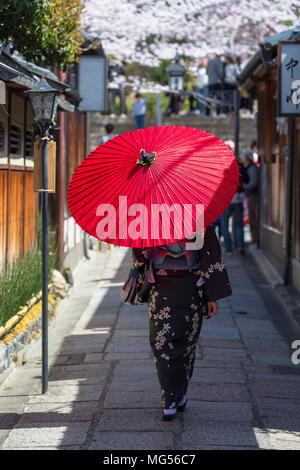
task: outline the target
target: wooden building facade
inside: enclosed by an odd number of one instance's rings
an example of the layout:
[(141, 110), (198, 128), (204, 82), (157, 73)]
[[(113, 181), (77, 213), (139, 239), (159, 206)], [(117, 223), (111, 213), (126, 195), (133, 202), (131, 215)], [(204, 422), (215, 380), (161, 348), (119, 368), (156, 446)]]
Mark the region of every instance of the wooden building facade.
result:
[(29, 248), (35, 245), (37, 238), (37, 228), (38, 194), (33, 192), (33, 144), (34, 140), (32, 127), (27, 127), (27, 124), (32, 124), (33, 120), (31, 110), (23, 88), (9, 81), (6, 85), (6, 111), (16, 119), (18, 123), (5, 114), (4, 110), (0, 107), (0, 263), (1, 267), (5, 266), (20, 255), (24, 254)]
[(33, 172), (34, 166), (33, 149), (34, 135), (32, 110), (25, 91), (34, 86), (39, 78), (44, 75), (49, 84), (59, 90), (60, 96), (57, 120), (59, 127), (55, 132), (55, 139), (57, 143), (56, 168), (56, 193), (49, 194), (49, 212), (52, 217), (52, 222), (57, 226), (57, 241), (59, 252), (59, 268), (62, 269), (65, 263), (75, 266), (83, 254), (82, 242), (83, 232), (74, 222), (68, 210), (67, 203), (67, 188), (73, 172), (86, 155), (86, 146), (87, 124), (86, 113), (79, 111), (80, 95), (67, 81), (70, 75), (60, 72), (56, 76), (51, 72), (12, 56), (3, 50), (0, 55), (0, 81), (5, 84), (5, 104), (0, 105), (0, 269), (11, 263), (13, 259), (20, 257), (31, 247), (35, 246), (37, 242), (38, 218), (40, 195), (33, 191)]
[(279, 40), (300, 40), (300, 29), (296, 28), (265, 39), (260, 45), (260, 49), (252, 57), (248, 62), (240, 75), (239, 80), (247, 90), (256, 90), (258, 100), (257, 131), (258, 149), (260, 164), (260, 179), (258, 215), (259, 219), (258, 236), (258, 247), (277, 272), (285, 284), (292, 284), (300, 293), (300, 145), (300, 118), (293, 118), (279, 117), (277, 109), (278, 92), (277, 61), (277, 48)]

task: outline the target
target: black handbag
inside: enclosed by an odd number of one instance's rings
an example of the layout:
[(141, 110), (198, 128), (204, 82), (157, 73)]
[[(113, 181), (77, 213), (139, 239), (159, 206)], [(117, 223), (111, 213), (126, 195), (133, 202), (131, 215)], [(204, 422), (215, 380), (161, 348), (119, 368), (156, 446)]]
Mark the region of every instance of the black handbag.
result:
[(149, 282), (148, 276), (149, 272), (149, 263), (145, 268), (143, 273), (141, 277), (140, 287), (138, 291), (138, 298), (140, 303), (147, 303), (150, 291), (153, 284)]
[(130, 269), (128, 277), (121, 288), (120, 296), (123, 302), (126, 302), (134, 305), (142, 303), (147, 303), (150, 291), (153, 284), (152, 282), (149, 282), (149, 275), (150, 262), (139, 267)]

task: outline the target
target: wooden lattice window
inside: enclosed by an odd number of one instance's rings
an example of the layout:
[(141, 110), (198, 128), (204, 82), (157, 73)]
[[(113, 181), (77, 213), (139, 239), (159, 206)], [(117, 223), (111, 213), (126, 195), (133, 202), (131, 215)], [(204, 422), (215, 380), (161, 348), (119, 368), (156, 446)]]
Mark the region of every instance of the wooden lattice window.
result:
[(33, 137), (33, 133), (30, 131), (25, 131), (25, 157), (33, 157), (33, 146), (34, 142)]
[(22, 142), (22, 133), (20, 128), (14, 125), (11, 125), (10, 142), (10, 147), (11, 153), (15, 155), (19, 155), (21, 154)]
[(1, 120), (0, 123), (0, 154), (4, 154), (5, 150), (5, 127), (3, 122)]

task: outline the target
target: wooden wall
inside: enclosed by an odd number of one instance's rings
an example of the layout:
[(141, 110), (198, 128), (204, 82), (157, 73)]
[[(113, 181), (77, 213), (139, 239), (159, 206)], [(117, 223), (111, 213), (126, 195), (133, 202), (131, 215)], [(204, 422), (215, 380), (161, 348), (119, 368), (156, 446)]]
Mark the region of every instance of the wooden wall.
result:
[[(31, 109), (23, 89), (8, 83), (5, 110), (21, 123), (18, 123), (7, 117), (0, 108), (0, 263), (0, 269), (4, 267), (15, 258), (22, 255), (31, 247), (37, 244), (37, 227), (39, 203), (39, 194), (33, 191), (33, 149), (31, 145), (33, 141), (33, 132), (32, 127), (24, 127), (22, 123), (29, 124), (34, 123)], [(65, 112), (65, 127), (56, 131), (63, 136), (64, 146), (64, 154), (62, 159), (65, 171), (57, 178), (57, 183), (65, 190), (61, 192), (61, 197), (65, 202), (65, 206), (58, 201), (57, 194), (49, 194), (49, 210), (54, 220), (61, 226), (58, 230), (58, 243), (64, 246), (64, 238), (69, 242), (60, 250), (66, 252), (82, 239), (82, 231), (74, 224), (67, 207), (67, 191), (72, 175), (76, 168), (86, 156), (86, 113), (76, 112)], [(73, 223), (68, 233), (64, 233), (65, 221)], [(60, 150), (58, 145), (56, 165), (60, 165)]]
[(55, 138), (57, 145), (56, 174), (56, 193), (49, 195), (49, 210), (57, 228), (58, 262), (58, 268), (62, 271), (64, 263), (65, 254), (81, 241), (83, 235), (81, 229), (77, 226), (69, 211), (67, 201), (67, 194), (70, 180), (76, 168), (86, 156), (86, 113), (76, 111), (73, 113), (59, 110), (58, 115), (59, 130), (56, 131)]
[(75, 222), (70, 213), (67, 202), (67, 195), (69, 184), (73, 174), (77, 167), (87, 155), (86, 154), (86, 113), (82, 113), (77, 111), (73, 113), (68, 113), (67, 124), (67, 144), (66, 167), (66, 212), (66, 216), (64, 222), (64, 251), (65, 253), (70, 250), (82, 240), (83, 232)]
[(0, 207), (0, 265), (5, 265), (24, 253), (36, 244), (37, 228), (37, 194), (33, 192), (33, 171), (28, 171), (6, 170), (0, 169), (1, 200)]
[[(0, 119), (5, 130), (4, 143), (4, 150), (1, 156), (0, 171), (0, 268), (4, 267), (14, 259), (22, 255), (37, 242), (37, 230), (38, 196), (33, 190), (33, 151), (31, 155), (32, 128), (23, 126), (6, 117), (1, 110)], [(32, 114), (23, 92), (16, 88), (8, 88), (6, 110), (16, 119), (22, 123), (32, 123)], [(12, 134), (12, 126), (18, 129), (20, 139), (17, 153), (11, 151), (14, 147), (14, 138)]]
[(294, 233), (293, 254), (294, 258), (298, 261), (300, 261), (300, 118), (296, 118), (295, 127), (295, 134), (294, 157), (294, 218), (293, 222), (294, 226)]
[(72, 175), (77, 167), (82, 161), (85, 157), (86, 147), (86, 117), (85, 113), (81, 113), (77, 111), (76, 112), (68, 114), (68, 135), (67, 139), (68, 143), (68, 153), (67, 157), (68, 162), (67, 167), (67, 185), (69, 185)]
[[(277, 77), (276, 68), (266, 70), (252, 82), (258, 93), (258, 115), (257, 128), (259, 152), (261, 159), (260, 221), (260, 247), (279, 274), (283, 277), (284, 273), (285, 251), (283, 236), (283, 231), (285, 227), (286, 170), (285, 155), (286, 147), (289, 142), (287, 134), (278, 132), (277, 125)], [(300, 168), (300, 118), (295, 118), (294, 150), (293, 159), (294, 164), (293, 173), (293, 198), (292, 202), (293, 208), (292, 239), (292, 283), (300, 292)], [(285, 131), (289, 130), (287, 125)]]
[(261, 169), (263, 182), (261, 204), (262, 202), (262, 210), (261, 215), (264, 226), (277, 230), (278, 234), (282, 231), (283, 225), (284, 200), (285, 190), (285, 162), (283, 152), (286, 140), (284, 135), (279, 135), (276, 119), (277, 113), (277, 102), (276, 98), (277, 82), (276, 74), (272, 71), (258, 83), (258, 137), (259, 153), (261, 157)]
[(260, 176), (261, 180), (260, 191), (260, 205), (259, 238), (260, 247), (271, 263), (281, 276), (283, 275), (283, 264), (284, 258), (282, 233), (284, 220), (285, 184), (285, 164), (283, 152), (283, 148), (285, 144), (285, 138), (278, 133), (276, 120), (277, 114), (277, 79), (276, 68), (272, 69), (265, 69), (257, 76), (253, 82), (254, 87), (257, 89), (258, 103), (258, 111), (257, 128), (259, 155), (261, 164), (260, 169)]
[(7, 175), (7, 171), (0, 170), (0, 267), (4, 264), (6, 256), (6, 252), (7, 232), (6, 228), (7, 226), (7, 179), (8, 181)]

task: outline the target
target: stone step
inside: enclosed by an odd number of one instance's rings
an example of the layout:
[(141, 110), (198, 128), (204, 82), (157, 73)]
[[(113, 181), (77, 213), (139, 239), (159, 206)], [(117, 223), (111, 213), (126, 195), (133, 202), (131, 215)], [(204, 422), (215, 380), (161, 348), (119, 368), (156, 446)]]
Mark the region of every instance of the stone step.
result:
[[(163, 117), (163, 125), (171, 125), (191, 127), (204, 130), (215, 135), (222, 140), (234, 139), (235, 120), (231, 117), (225, 118), (212, 118), (214, 117), (205, 118), (198, 115), (194, 116), (180, 116), (179, 118), (173, 117)], [(90, 113), (90, 150), (95, 149), (98, 144), (98, 140), (101, 135), (105, 134), (105, 125), (111, 122), (114, 126), (114, 133), (121, 134), (135, 129), (134, 120), (130, 117), (123, 117), (117, 116), (113, 118), (107, 115), (102, 115), (99, 113)], [(257, 138), (257, 134), (255, 122), (252, 118), (242, 118), (240, 120), (239, 140), (240, 146), (240, 153), (249, 148), (252, 141)], [(157, 123), (155, 118), (146, 118), (146, 126), (156, 126)]]

